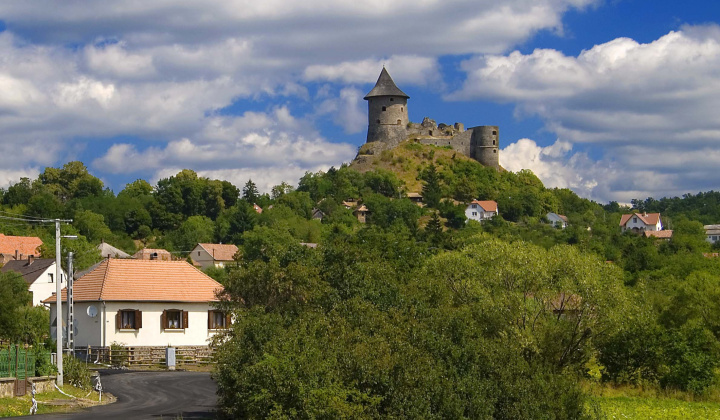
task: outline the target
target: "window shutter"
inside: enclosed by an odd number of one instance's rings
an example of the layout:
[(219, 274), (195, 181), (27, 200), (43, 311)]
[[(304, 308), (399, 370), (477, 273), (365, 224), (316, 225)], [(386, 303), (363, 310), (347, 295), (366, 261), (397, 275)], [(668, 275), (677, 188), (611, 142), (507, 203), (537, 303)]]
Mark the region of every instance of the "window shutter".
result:
[(208, 310), (208, 330), (213, 329), (213, 310)]
[(164, 329), (168, 328), (167, 321), (166, 310), (163, 310), (161, 317), (161, 327)]
[(183, 321), (183, 328), (187, 329), (188, 327), (188, 311), (182, 311)]
[(225, 328), (229, 328), (232, 322), (232, 318), (230, 313), (226, 313), (225, 316), (226, 321), (225, 324)]
[(135, 325), (136, 329), (138, 329), (142, 328), (142, 312), (139, 310), (135, 310)]
[(116, 314), (116, 327), (119, 331), (120, 330), (122, 326), (121, 325), (121, 311), (118, 311)]

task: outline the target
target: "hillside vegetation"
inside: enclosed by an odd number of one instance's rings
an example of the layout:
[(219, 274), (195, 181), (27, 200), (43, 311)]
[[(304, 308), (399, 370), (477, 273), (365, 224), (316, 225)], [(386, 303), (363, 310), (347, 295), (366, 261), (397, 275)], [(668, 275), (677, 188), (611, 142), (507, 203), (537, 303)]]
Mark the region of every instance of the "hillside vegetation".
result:
[[(445, 149), (408, 142), (389, 152), (365, 157), (326, 172), (306, 173), (295, 188), (284, 182), (263, 195), (250, 180), (241, 189), (226, 181), (206, 179), (187, 169), (154, 185), (139, 179), (115, 195), (79, 161), (46, 170), (36, 180), (24, 179), (0, 192), (0, 233), (39, 236), (44, 240), (43, 254), (54, 255), (52, 229), (7, 218), (13, 215), (75, 219), (63, 232), (80, 236), (66, 246), (75, 252), (81, 269), (101, 258), (92, 248), (103, 240), (132, 253), (138, 245), (166, 248), (182, 259), (197, 242), (237, 243), (237, 266), (208, 271), (226, 286), (222, 308), (234, 314), (235, 324), (216, 343), (220, 412), (230, 418), (428, 418), (571, 419), (595, 417), (598, 405), (578, 383), (635, 386), (679, 393), (693, 399), (716, 403), (720, 350), (720, 259), (702, 256), (713, 249), (705, 240), (702, 223), (712, 219), (714, 212), (699, 208), (718, 194), (711, 192), (676, 199), (636, 200), (637, 206), (666, 205), (662, 220), (675, 231), (671, 241), (660, 241), (619, 231), (620, 214), (632, 210), (613, 203), (603, 205), (581, 198), (568, 189), (547, 189), (531, 171), (497, 171)], [(500, 216), (481, 224), (465, 220), (463, 203), (474, 199), (498, 201)], [(354, 199), (371, 211), (362, 225), (343, 202)], [(569, 216), (570, 226), (563, 230), (545, 223), (549, 211)], [(405, 198), (409, 192), (422, 192), (425, 206), (421, 208)], [(315, 208), (325, 213), (322, 221), (311, 219)], [(265, 209), (257, 214), (253, 203)], [(300, 243), (317, 243), (316, 249)]]

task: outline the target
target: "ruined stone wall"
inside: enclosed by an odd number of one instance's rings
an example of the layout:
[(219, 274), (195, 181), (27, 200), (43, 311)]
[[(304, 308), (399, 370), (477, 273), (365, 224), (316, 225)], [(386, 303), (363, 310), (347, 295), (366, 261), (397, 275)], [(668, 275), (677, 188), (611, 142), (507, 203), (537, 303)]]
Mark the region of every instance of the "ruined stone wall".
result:
[(417, 141), (422, 144), (430, 145), (434, 145), (438, 147), (446, 147), (448, 146), (454, 150), (466, 156), (470, 156), (472, 131), (469, 130), (451, 137), (434, 137), (418, 138)]

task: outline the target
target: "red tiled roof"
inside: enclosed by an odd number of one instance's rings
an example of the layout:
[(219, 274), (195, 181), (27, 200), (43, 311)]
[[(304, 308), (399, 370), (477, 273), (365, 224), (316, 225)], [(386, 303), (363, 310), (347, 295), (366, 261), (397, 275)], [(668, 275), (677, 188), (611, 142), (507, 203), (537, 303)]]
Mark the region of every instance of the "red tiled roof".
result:
[(498, 211), (498, 207), (497, 202), (493, 201), (483, 201), (475, 200), (470, 203), (471, 204), (476, 204), (480, 205), (483, 209), (484, 211), (489, 212), (496, 212)]
[(212, 256), (215, 261), (234, 261), (234, 256), (238, 250), (237, 246), (233, 244), (219, 244), (201, 243), (197, 244), (204, 249)]
[[(124, 259), (105, 259), (96, 268), (74, 282), (74, 300), (78, 302), (85, 301), (148, 301), (171, 302), (204, 302), (217, 301), (216, 293), (222, 289), (222, 285), (185, 261), (155, 261)], [(55, 296), (50, 296), (44, 303), (55, 303)], [(62, 290), (62, 299), (66, 299), (66, 289)]]
[(656, 225), (660, 219), (660, 213), (633, 213), (629, 214), (625, 214), (621, 216), (620, 226), (625, 226), (628, 221), (634, 216), (636, 216), (642, 220), (644, 224), (649, 225)]
[(16, 249), (19, 254), (23, 254), (23, 256), (32, 255), (38, 256), (40, 253), (39, 248), (43, 243), (41, 239), (37, 237), (11, 236), (7, 236), (0, 233), (0, 253), (15, 255)]
[(256, 212), (256, 213), (261, 214), (263, 211), (263, 209), (259, 206), (257, 204), (253, 204), (253, 207)]
[(644, 236), (647, 237), (654, 237), (660, 239), (668, 239), (672, 238), (673, 232), (672, 230), (663, 230), (659, 231), (644, 231)]

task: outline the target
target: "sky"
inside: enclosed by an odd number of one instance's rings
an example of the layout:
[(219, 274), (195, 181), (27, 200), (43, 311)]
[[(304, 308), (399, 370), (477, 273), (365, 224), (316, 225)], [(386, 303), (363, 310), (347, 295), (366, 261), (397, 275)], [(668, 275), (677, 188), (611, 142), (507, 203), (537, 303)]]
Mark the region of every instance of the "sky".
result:
[(706, 0), (367, 0), (290, 0), (154, 1), (13, 0), (0, 2), (0, 189), (27, 177), (34, 178), (47, 166), (58, 167), (71, 160), (81, 160), (116, 193), (138, 177), (154, 182), (187, 168), (209, 178), (228, 180), (241, 187), (251, 178), (263, 192), (285, 180), (294, 185), (306, 171), (316, 172), (351, 161), (366, 138), (368, 105), (362, 98), (373, 86), (384, 64), (398, 86), (409, 95), (408, 108), (411, 121), (419, 122), (426, 116), (443, 123), (461, 122), (466, 126), (499, 125), (501, 165), (510, 170), (530, 169), (549, 187), (569, 188), (584, 197), (603, 202), (670, 196), (720, 189), (720, 117), (720, 5)]

